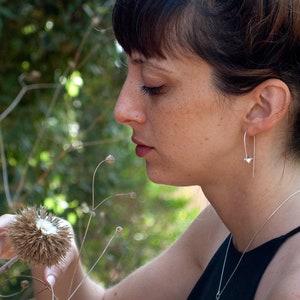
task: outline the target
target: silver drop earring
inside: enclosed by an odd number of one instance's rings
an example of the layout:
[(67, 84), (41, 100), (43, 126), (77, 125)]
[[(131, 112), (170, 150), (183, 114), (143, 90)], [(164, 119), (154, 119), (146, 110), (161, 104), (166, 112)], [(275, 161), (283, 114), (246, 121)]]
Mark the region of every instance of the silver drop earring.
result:
[(248, 164), (252, 163), (252, 176), (254, 179), (255, 167), (255, 147), (256, 149), (255, 140), (255, 135), (253, 138), (253, 155), (252, 157), (248, 155), (247, 148), (246, 137), (247, 139), (247, 131), (245, 131), (243, 139), (244, 145), (244, 150), (245, 154), (244, 161), (245, 162)]

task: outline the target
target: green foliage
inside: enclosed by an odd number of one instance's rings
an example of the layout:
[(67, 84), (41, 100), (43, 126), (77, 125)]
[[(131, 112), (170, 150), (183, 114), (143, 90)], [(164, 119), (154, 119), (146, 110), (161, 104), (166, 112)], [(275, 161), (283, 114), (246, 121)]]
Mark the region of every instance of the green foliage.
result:
[[(171, 243), (188, 225), (197, 212), (186, 209), (187, 199), (174, 199), (172, 188), (157, 187), (147, 181), (142, 160), (135, 158), (130, 140), (130, 130), (117, 124), (113, 118), (113, 108), (127, 71), (123, 66), (124, 57), (115, 44), (110, 22), (113, 1), (108, 0), (92, 1), (77, 0), (71, 1), (30, 0), (20, 1), (1, 0), (0, 5), (0, 137), (2, 153), (1, 158), (0, 213), (16, 212), (20, 207), (45, 205), (50, 211), (70, 221), (76, 232), (79, 245), (83, 239), (90, 212), (93, 216), (81, 257), (87, 269), (93, 265), (114, 233), (117, 226), (122, 226), (125, 231), (114, 239), (108, 250), (95, 268), (92, 276), (106, 285), (112, 284), (156, 255)], [(6, 274), (1, 277), (0, 293), (11, 294), (20, 291), (20, 274), (28, 274), (28, 267), (18, 263)], [(96, 173), (94, 195), (96, 204), (109, 197), (95, 212), (91, 211), (92, 197), (92, 177), (96, 166), (111, 153), (116, 159), (115, 165), (103, 164)], [(27, 291), (10, 299), (28, 299)], [(128, 195), (118, 196), (132, 191), (137, 193), (137, 199), (131, 199)]]

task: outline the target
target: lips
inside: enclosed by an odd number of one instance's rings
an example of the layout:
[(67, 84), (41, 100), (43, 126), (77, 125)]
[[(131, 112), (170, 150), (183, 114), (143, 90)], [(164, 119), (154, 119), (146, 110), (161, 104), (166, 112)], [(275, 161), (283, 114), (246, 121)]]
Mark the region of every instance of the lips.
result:
[(134, 137), (132, 137), (132, 141), (137, 145), (135, 151), (137, 156), (141, 157), (142, 158), (146, 156), (150, 151), (154, 149), (153, 147), (149, 146), (146, 145), (138, 140)]

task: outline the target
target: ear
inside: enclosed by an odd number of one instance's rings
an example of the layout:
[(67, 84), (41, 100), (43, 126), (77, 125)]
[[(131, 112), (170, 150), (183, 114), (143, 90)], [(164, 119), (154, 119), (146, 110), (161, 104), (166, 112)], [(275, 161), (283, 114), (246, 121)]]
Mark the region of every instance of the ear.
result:
[(287, 85), (282, 81), (278, 79), (270, 79), (265, 81), (259, 85), (247, 95), (248, 104), (247, 111), (244, 118), (244, 130), (247, 130), (247, 134), (251, 136), (255, 136), (262, 132), (267, 131), (275, 127), (287, 114), (291, 100), (291, 94), (289, 89)]

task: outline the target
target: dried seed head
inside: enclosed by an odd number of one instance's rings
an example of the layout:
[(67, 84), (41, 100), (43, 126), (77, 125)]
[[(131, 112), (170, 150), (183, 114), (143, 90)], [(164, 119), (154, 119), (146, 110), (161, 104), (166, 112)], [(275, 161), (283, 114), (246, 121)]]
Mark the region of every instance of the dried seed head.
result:
[(47, 214), (46, 210), (43, 206), (38, 210), (35, 208), (31, 207), (23, 210), (18, 214), (13, 222), (7, 227), (7, 233), (9, 241), (14, 251), (19, 258), (31, 264), (50, 266), (57, 264), (64, 259), (71, 246), (71, 239), (72, 235), (71, 228), (64, 223), (63, 220), (50, 214)]
[(134, 192), (130, 192), (129, 195), (130, 199), (135, 199), (136, 197), (136, 193)]
[(101, 19), (98, 17), (93, 17), (92, 21), (92, 25), (94, 26), (98, 26), (100, 23)]
[(120, 234), (121, 232), (122, 234), (123, 228), (121, 226), (117, 226), (119, 227), (116, 227), (116, 233)]
[(22, 280), (21, 283), (21, 288), (23, 289), (27, 289), (30, 285), (29, 281), (27, 280)]
[(105, 163), (112, 164), (116, 161), (115, 160), (114, 156), (110, 154), (110, 155), (107, 156), (105, 160), (107, 162)]
[(118, 233), (122, 233), (123, 229), (123, 227), (119, 226), (116, 228), (116, 232)]
[(69, 66), (73, 71), (76, 67), (76, 62), (72, 61), (69, 61), (68, 64)]

